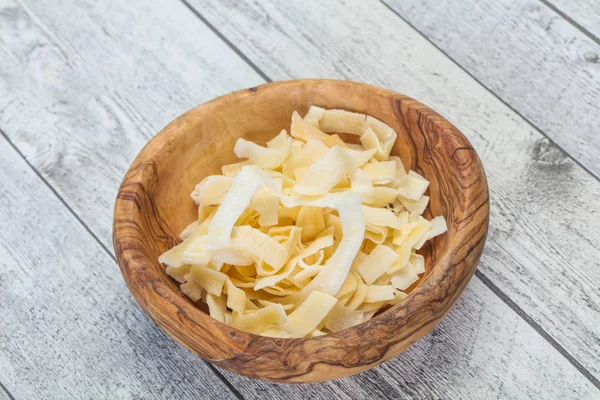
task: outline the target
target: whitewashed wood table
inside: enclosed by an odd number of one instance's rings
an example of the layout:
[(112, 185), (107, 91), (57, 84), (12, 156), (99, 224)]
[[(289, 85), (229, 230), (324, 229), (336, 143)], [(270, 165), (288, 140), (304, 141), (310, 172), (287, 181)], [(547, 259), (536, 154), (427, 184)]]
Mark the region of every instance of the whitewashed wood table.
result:
[[(495, 398), (600, 399), (600, 3), (596, 0), (458, 0), (316, 1), (152, 0), (148, 1), (40, 0), (0, 0), (0, 399), (69, 398), (254, 398), (258, 399), (319, 398), (409, 398), (480, 399)], [(367, 82), (413, 96), (442, 113), (468, 136), (481, 156), (488, 175), (491, 200), (491, 229), (479, 270), (453, 311), (426, 337), (397, 358), (363, 374), (330, 382), (303, 386), (270, 384), (237, 376), (207, 364), (175, 343), (150, 321), (132, 299), (117, 268), (111, 246), (112, 209), (117, 188), (130, 162), (146, 141), (177, 115), (218, 95), (270, 81), (307, 77), (348, 79)]]

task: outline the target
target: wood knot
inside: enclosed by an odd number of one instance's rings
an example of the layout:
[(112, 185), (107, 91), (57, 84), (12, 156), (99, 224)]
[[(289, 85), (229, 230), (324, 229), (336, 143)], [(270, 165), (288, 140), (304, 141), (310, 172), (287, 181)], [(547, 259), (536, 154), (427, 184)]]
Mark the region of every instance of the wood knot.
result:
[(232, 338), (236, 338), (237, 336), (237, 335), (235, 331), (230, 331), (230, 335)]
[(593, 52), (587, 52), (584, 54), (584, 58), (587, 62), (594, 63), (600, 63), (600, 56), (597, 54)]
[(551, 169), (561, 169), (571, 166), (567, 155), (562, 150), (549, 140), (544, 138), (535, 142), (532, 149), (532, 158), (536, 161), (538, 165)]
[(468, 147), (459, 147), (454, 150), (452, 157), (452, 159), (461, 165), (461, 166), (470, 163), (472, 160), (472, 156), (471, 152), (474, 151), (472, 147), (466, 146)]

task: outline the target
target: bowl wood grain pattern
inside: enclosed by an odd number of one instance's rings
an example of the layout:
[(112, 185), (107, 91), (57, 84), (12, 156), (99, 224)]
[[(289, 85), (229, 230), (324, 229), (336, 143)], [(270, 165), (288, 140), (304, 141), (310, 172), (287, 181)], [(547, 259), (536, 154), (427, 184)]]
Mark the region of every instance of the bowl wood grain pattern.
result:
[[(316, 382), (350, 375), (373, 367), (399, 354), (425, 335), (447, 314), (465, 288), (475, 270), (483, 249), (488, 228), (489, 206), (487, 182), (480, 160), (468, 140), (450, 123), (428, 107), (404, 95), (361, 83), (331, 80), (299, 80), (273, 83), (232, 93), (203, 104), (176, 119), (146, 145), (130, 167), (119, 190), (115, 206), (113, 239), (115, 251), (124, 279), (137, 302), (152, 319), (182, 345), (215, 365), (249, 377), (278, 382)], [(304, 116), (311, 104), (327, 108), (338, 108), (372, 115), (393, 127), (399, 135), (392, 153), (401, 157), (407, 170), (412, 169), (426, 177), (431, 183), (427, 192), (431, 199), (425, 216), (444, 215), (448, 225), (448, 232), (427, 243), (420, 252), (426, 256), (426, 273), (412, 288), (404, 301), (367, 322), (346, 330), (320, 337), (301, 339), (286, 339), (263, 337), (237, 330), (213, 319), (184, 296), (156, 259), (160, 254), (180, 242), (178, 235), (196, 216), (197, 210), (189, 195), (195, 186), (205, 175), (220, 174), (221, 165), (236, 162), (233, 149), (236, 139), (242, 137), (263, 144), (282, 129), (288, 129), (294, 109)]]

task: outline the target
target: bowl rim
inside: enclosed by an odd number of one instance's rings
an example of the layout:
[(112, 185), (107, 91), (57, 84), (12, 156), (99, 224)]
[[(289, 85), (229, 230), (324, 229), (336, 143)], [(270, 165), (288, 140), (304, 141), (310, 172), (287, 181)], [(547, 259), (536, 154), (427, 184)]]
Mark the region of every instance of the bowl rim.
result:
[[(417, 341), (433, 328), (451, 309), (475, 271), (486, 239), (489, 222), (489, 197), (486, 177), (480, 160), (467, 138), (453, 125), (435, 111), (410, 97), (385, 89), (363, 83), (342, 80), (300, 79), (268, 83), (255, 87), (226, 94), (204, 103), (183, 114), (170, 123), (144, 146), (131, 165), (119, 189), (115, 205), (113, 227), (113, 242), (116, 256), (123, 276), (133, 296), (145, 312), (162, 328), (182, 345), (203, 358), (218, 365), (250, 377), (266, 378), (243, 368), (238, 368), (230, 361), (249, 351), (254, 355), (270, 352), (282, 351), (300, 346), (316, 351), (334, 345), (339, 341), (359, 340), (362, 346), (367, 346), (377, 335), (368, 335), (375, 329), (386, 327), (394, 332), (410, 319), (427, 303), (445, 303), (443, 312), (431, 321), (423, 321), (427, 328), (398, 338), (391, 353), (350, 369), (352, 374), (374, 366), (396, 355)], [(450, 250), (450, 241), (461, 243), (467, 233), (457, 231), (436, 260), (432, 273), (426, 276), (407, 296), (403, 301), (370, 320), (353, 327), (322, 336), (307, 338), (274, 338), (252, 334), (221, 323), (194, 306), (176, 286), (165, 283), (164, 276), (147, 264), (151, 260), (144, 250), (144, 241), (130, 232), (130, 221), (138, 219), (141, 208), (140, 198), (148, 195), (144, 189), (156, 176), (155, 159), (160, 159), (162, 149), (169, 144), (172, 137), (182, 130), (199, 109), (215, 106), (239, 96), (253, 96), (275, 88), (317, 83), (357, 87), (396, 99), (404, 104), (427, 112), (427, 117), (460, 145), (456, 149), (468, 150), (469, 161), (473, 166), (485, 194), (485, 199), (480, 199), (476, 209), (469, 212), (483, 212), (485, 217), (477, 241), (463, 258), (472, 257), (475, 261), (461, 273), (449, 273), (451, 266), (463, 261), (454, 259), (455, 253)], [(199, 334), (190, 340), (189, 332), (175, 326), (178, 321), (189, 329), (199, 329)], [(169, 307), (175, 321), (164, 317), (162, 312), (165, 307)], [(265, 379), (278, 381), (295, 381), (295, 375), (288, 379)], [(205, 335), (209, 332), (216, 337), (211, 339)], [(323, 380), (313, 376), (310, 381)], [(465, 208), (474, 205), (464, 203)]]

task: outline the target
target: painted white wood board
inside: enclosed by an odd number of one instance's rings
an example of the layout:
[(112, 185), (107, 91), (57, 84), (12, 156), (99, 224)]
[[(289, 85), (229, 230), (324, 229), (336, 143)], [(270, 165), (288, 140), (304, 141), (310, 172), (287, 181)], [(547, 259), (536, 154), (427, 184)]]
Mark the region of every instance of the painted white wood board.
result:
[(201, 398), (234, 397), (226, 386), (205, 363), (172, 340), (145, 315), (132, 298), (112, 257), (105, 252), (4, 138), (0, 136), (0, 220), (4, 222), (0, 234), (0, 381), (15, 399), (118, 398)]
[(565, 19), (539, 0), (512, 1), (508, 0), (491, 1), (455, 0), (440, 2), (432, 0), (419, 1), (385, 0), (389, 5), (444, 52), (515, 110), (530, 121), (596, 176), (600, 178), (600, 114), (597, 109), (600, 101), (600, 44), (594, 41)]
[[(600, 40), (600, 3), (596, 0), (552, 0), (550, 1), (546, 0), (547, 3), (572, 20), (576, 26), (577, 24), (584, 29), (598, 41)], [(594, 54), (589, 57), (595, 59)], [(599, 60), (595, 62), (600, 62)]]

